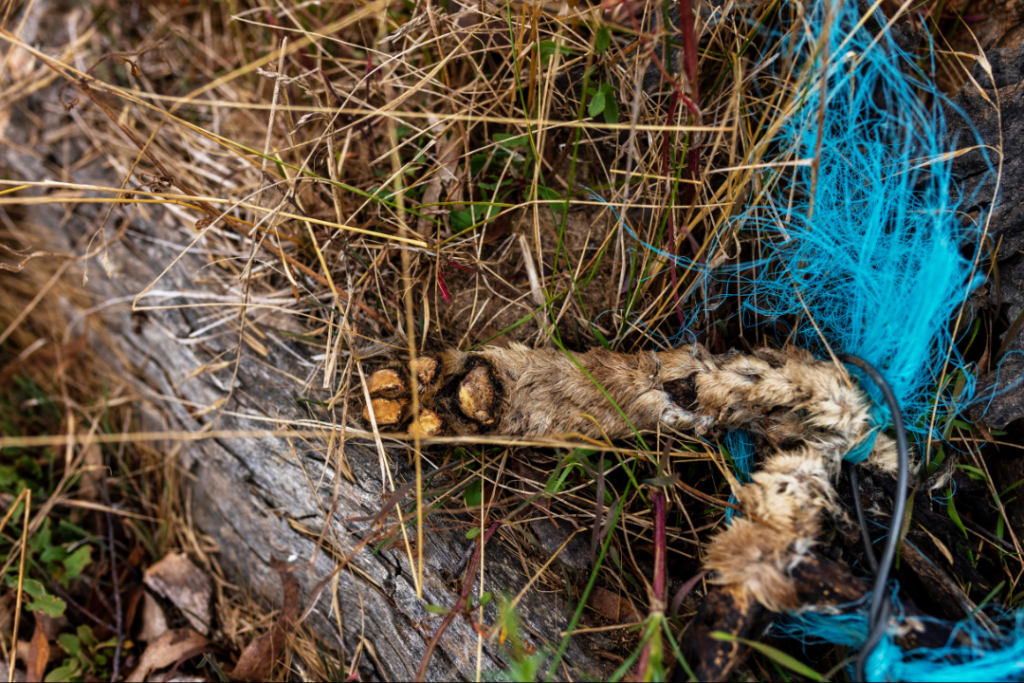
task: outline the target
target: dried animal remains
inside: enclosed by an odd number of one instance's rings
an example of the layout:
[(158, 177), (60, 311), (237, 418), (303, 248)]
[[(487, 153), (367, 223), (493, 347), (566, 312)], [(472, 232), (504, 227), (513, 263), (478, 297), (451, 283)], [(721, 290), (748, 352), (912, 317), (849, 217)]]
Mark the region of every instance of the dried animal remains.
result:
[[(968, 199), (952, 195), (948, 161), (922, 171), (918, 158), (950, 159), (942, 114), (922, 107), (916, 88), (929, 81), (912, 63), (899, 31), (886, 33), (887, 20), (869, 6), (824, 0), (807, 5), (806, 36), (787, 45), (812, 64), (822, 43), (840, 54), (852, 44), (849, 72), (828, 70), (793, 109), (776, 143), (795, 156), (816, 159), (809, 172), (798, 171), (775, 195), (787, 221), (753, 208), (737, 222), (736, 231), (752, 224), (773, 237), (762, 244), (768, 256), (739, 277), (721, 278), (743, 298), (745, 309), (765, 317), (806, 316), (812, 321), (791, 337), (801, 344), (714, 355), (698, 343), (659, 351), (620, 353), (598, 348), (582, 353), (519, 345), (428, 353), (378, 370), (368, 379), (363, 419), (376, 428), (422, 438), (483, 435), (530, 438), (573, 433), (593, 439), (619, 440), (652, 432), (687, 432), (716, 442), (737, 431), (752, 435), (760, 464), (744, 484), (725, 469), (740, 514), (714, 536), (702, 560), (714, 586), (679, 641), (698, 679), (724, 678), (740, 659), (741, 641), (777, 616), (803, 642), (819, 640), (858, 649), (855, 677), (911, 678), (987, 660), (999, 676), (1012, 676), (1020, 637), (996, 638), (979, 647), (967, 628), (926, 618), (888, 582), (904, 529), (915, 520), (927, 534), (951, 521), (932, 514), (930, 501), (915, 513), (906, 513), (911, 479), (925, 469), (912, 460), (905, 428), (917, 432), (926, 460), (939, 404), (952, 415), (963, 405), (948, 397), (944, 377), (949, 363), (960, 364), (950, 322), (967, 293), (977, 285), (976, 264), (956, 248), (979, 228), (960, 224), (956, 209)], [(908, 540), (900, 552), (926, 582), (949, 583)], [(662, 254), (670, 264), (684, 263), (708, 284), (722, 277), (703, 261), (684, 261), (671, 252)], [(932, 469), (914, 490), (934, 491), (949, 482), (949, 468)], [(863, 549), (844, 555), (829, 548), (836, 536), (865, 543)], [(565, 76), (564, 86), (579, 102), (583, 85), (579, 69)], [(873, 575), (873, 590), (846, 564), (846, 557), (861, 562)], [(876, 557), (873, 536), (885, 535), (881, 558)], [(852, 377), (840, 359), (867, 373)], [(958, 587), (952, 601), (970, 602)], [(684, 96), (678, 87), (667, 111)], [(850, 462), (841, 488), (843, 460)]]
[[(670, 351), (623, 354), (597, 349), (581, 354), (513, 345), (509, 348), (487, 347), (468, 354), (455, 350), (419, 357), (408, 366), (395, 365), (376, 371), (368, 380), (371, 402), (364, 410), (364, 419), (390, 429), (407, 428), (410, 433), (424, 438), (447, 434), (495, 434), (530, 437), (572, 432), (615, 439), (663, 428), (721, 435), (728, 430), (744, 429), (760, 437), (764, 453), (771, 453), (752, 483), (737, 490), (744, 509), (755, 522), (740, 519), (716, 539), (707, 561), (717, 583), (739, 586), (769, 609), (794, 608), (798, 603), (786, 571), (809, 552), (821, 529), (821, 512), (838, 513), (832, 485), (844, 455), (866, 439), (873, 430), (869, 417), (871, 402), (839, 364), (819, 360), (799, 349), (713, 356), (700, 346), (684, 346)], [(867, 459), (867, 466), (891, 475), (896, 470), (896, 449), (891, 439), (879, 434)], [(419, 394), (419, 415), (413, 415), (411, 395), (414, 383)]]

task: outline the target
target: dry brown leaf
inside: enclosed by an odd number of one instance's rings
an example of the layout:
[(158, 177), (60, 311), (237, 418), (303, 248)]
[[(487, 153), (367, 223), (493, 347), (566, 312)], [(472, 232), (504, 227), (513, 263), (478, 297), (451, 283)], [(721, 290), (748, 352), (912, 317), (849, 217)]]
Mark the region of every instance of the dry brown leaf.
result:
[(140, 631), (137, 636), (138, 640), (144, 642), (151, 642), (156, 640), (169, 630), (168, 624), (164, 613), (156, 599), (151, 596), (148, 592), (144, 592), (142, 599), (142, 615), (141, 613), (142, 625)]
[(54, 618), (49, 616), (42, 612), (34, 612), (33, 615), (36, 621), (38, 627), (42, 629), (44, 635), (48, 641), (53, 641), (57, 639), (58, 635), (68, 627), (68, 620), (63, 616)]
[(34, 632), (31, 640), (26, 665), (26, 681), (42, 681), (45, 674), (50, 654), (50, 646), (41, 622), (37, 618)]
[(602, 616), (615, 623), (631, 624), (641, 620), (640, 616), (629, 599), (597, 586), (587, 604)]
[(497, 240), (508, 234), (511, 230), (511, 223), (512, 213), (507, 213), (502, 215), (484, 227), (484, 231), (483, 244), (488, 244)]
[(206, 574), (200, 569), (183, 553), (174, 553), (166, 556), (145, 571), (144, 583), (157, 594), (169, 600), (183, 612), (194, 629), (204, 635), (208, 635), (212, 619), (210, 606), (213, 592), (212, 582)]
[(243, 652), (236, 667), (229, 675), (233, 680), (264, 681), (270, 676), (274, 664), (283, 649), (287, 633), (291, 630), (298, 613), (298, 584), (294, 576), (288, 569), (288, 563), (271, 556), (270, 564), (279, 574), (284, 594), (284, 600), (281, 613), (271, 631), (253, 640)]
[(168, 630), (163, 635), (148, 646), (140, 658), (138, 665), (125, 680), (129, 682), (142, 683), (151, 672), (173, 665), (180, 661), (205, 652), (210, 646), (208, 639), (191, 629), (187, 628)]
[(9, 591), (0, 598), (0, 632), (8, 633), (12, 630), (15, 599), (15, 590)]

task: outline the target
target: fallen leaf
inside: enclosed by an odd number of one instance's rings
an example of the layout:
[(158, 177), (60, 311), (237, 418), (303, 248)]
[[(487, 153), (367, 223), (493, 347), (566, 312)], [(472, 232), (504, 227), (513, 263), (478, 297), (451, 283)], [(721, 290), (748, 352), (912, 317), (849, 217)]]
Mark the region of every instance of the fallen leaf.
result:
[(488, 244), (497, 240), (503, 237), (509, 233), (511, 229), (511, 217), (510, 212), (502, 215), (484, 227), (483, 244)]
[(42, 681), (48, 664), (50, 653), (50, 646), (41, 622), (37, 618), (34, 632), (31, 640), (26, 665), (26, 681)]
[(167, 631), (159, 638), (150, 644), (140, 657), (138, 665), (125, 680), (129, 683), (142, 683), (152, 671), (164, 668), (203, 653), (210, 647), (210, 641), (192, 629), (182, 628)]
[(131, 631), (136, 619), (139, 605), (147, 591), (143, 586), (135, 586), (129, 593), (127, 597), (127, 606), (124, 612), (123, 623), (126, 629)]
[(932, 541), (942, 554), (950, 565), (954, 565), (954, 560), (952, 555), (945, 544), (944, 544), (918, 521), (919, 526)]
[(12, 630), (14, 608), (16, 595), (14, 590), (9, 591), (0, 598), (0, 631), (7, 633)]
[(67, 628), (68, 624), (67, 618), (63, 616), (55, 618), (48, 615), (42, 612), (37, 612), (33, 615), (38, 626), (42, 629), (45, 636), (49, 641), (56, 640), (59, 634)]
[(627, 598), (600, 587), (596, 587), (587, 604), (602, 616), (615, 623), (629, 624), (641, 621), (641, 619), (631, 601)]
[(204, 572), (193, 564), (185, 553), (174, 553), (166, 556), (145, 571), (144, 583), (157, 594), (169, 600), (184, 613), (192, 627), (205, 636), (209, 634), (212, 619), (210, 606), (213, 592), (212, 582)]
[(253, 640), (243, 652), (236, 667), (229, 675), (234, 680), (259, 681), (267, 680), (274, 664), (283, 649), (287, 633), (291, 630), (298, 613), (298, 584), (293, 574), (289, 571), (287, 562), (279, 560), (271, 555), (270, 564), (279, 574), (284, 594), (284, 599), (281, 613), (271, 631)]
[(156, 640), (168, 631), (168, 624), (164, 613), (156, 599), (147, 592), (142, 596), (142, 615), (141, 613), (142, 624), (141, 629), (137, 636), (138, 641), (149, 642)]

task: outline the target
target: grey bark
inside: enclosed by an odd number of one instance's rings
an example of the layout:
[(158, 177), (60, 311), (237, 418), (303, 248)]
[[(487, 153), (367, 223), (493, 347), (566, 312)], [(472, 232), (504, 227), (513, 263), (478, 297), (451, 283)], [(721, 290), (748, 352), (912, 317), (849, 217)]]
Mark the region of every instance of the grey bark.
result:
[[(332, 501), (335, 471), (324, 459), (325, 444), (278, 438), (235, 438), (180, 442), (179, 458), (192, 521), (220, 547), (215, 557), (229, 580), (269, 603), (281, 603), (280, 580), (268, 564), (270, 555), (308, 564)], [(232, 368), (188, 378), (192, 372), (237, 344), (235, 332), (196, 343), (188, 335), (207, 324), (210, 309), (190, 307), (194, 302), (180, 297), (158, 303), (179, 307), (148, 312), (144, 323), (132, 317), (129, 299), (151, 283), (176, 256), (196, 232), (170, 213), (149, 207), (146, 218), (116, 208), (107, 235), (124, 219), (132, 222), (123, 240), (109, 249), (114, 275), (108, 278), (97, 260), (90, 261), (88, 287), (103, 310), (95, 313), (107, 334), (92, 334), (93, 345), (124, 372), (114, 380), (128, 382), (151, 405), (160, 429), (198, 432), (211, 418), (195, 416), (191, 407), (210, 405), (227, 395)], [(341, 571), (338, 595), (345, 631), (340, 639), (331, 611), (330, 586), (320, 594), (307, 624), (328, 650), (344, 648), (350, 658), (362, 637), (373, 647), (377, 657), (363, 656), (363, 678), (410, 681), (440, 620), (423, 608), (424, 603), (451, 608), (457, 600), (465, 564), (473, 546), (462, 530), (432, 530), (426, 537), (423, 600), (418, 600), (405, 551), (372, 552), (373, 544), (355, 555), (350, 570)], [(258, 363), (250, 352), (243, 358), (227, 410), (253, 418), (223, 415), (216, 424), (216, 429), (267, 430), (268, 424), (257, 419), (267, 413), (290, 422), (309, 417), (299, 405), (296, 385), (278, 370), (303, 377), (310, 373), (281, 344), (269, 343), (270, 357)], [(328, 539), (342, 555), (350, 553), (371, 525), (346, 519), (373, 516), (387, 500), (374, 447), (349, 440), (344, 450), (356, 481), (339, 481), (339, 506), (329, 523)], [(21, 206), (11, 214), (39, 248), (80, 253), (108, 207), (101, 204), (78, 205), (68, 220), (61, 204)], [(14, 179), (60, 179), (48, 158), (60, 158), (64, 169), (74, 168), (88, 144), (76, 138), (61, 150), (50, 149), (35, 132), (33, 122), (16, 111), (6, 136), (39, 156), (0, 145), (0, 169)], [(557, 648), (572, 609), (564, 593), (532, 590), (518, 606), (526, 640), (536, 648)], [(457, 616), (440, 641), (427, 671), (429, 680), (476, 679), (477, 633), (466, 620)], [(485, 590), (514, 596), (527, 581), (521, 560), (497, 534), (487, 546)], [(222, 289), (205, 258), (189, 253), (161, 279), (158, 289), (220, 294)], [(596, 649), (610, 642), (599, 636), (574, 637), (556, 678), (607, 677), (609, 663), (597, 657)], [(54, 131), (72, 121), (57, 101), (55, 86), (21, 102)], [(330, 552), (319, 552), (311, 569), (297, 571), (303, 610), (308, 606), (313, 588), (337, 566)], [(122, 179), (99, 156), (71, 173), (74, 182), (118, 187)], [(484, 641), (481, 668), (492, 679), (505, 665), (497, 644)], [(403, 452), (391, 453), (397, 486), (413, 478)], [(496, 599), (485, 609), (488, 624), (497, 620)], [(176, 453), (175, 444), (167, 443), (161, 450)]]
[[(1013, 49), (997, 48), (985, 52), (992, 71), (991, 78), (979, 62), (971, 69), (971, 78), (947, 108), (951, 139), (961, 148), (985, 146), (957, 157), (953, 164), (953, 171), (966, 204), (963, 209), (976, 219), (981, 210), (991, 211), (988, 233), (994, 245), (999, 243), (999, 260), (1011, 257), (1024, 247), (1024, 43)], [(997, 193), (996, 174), (990, 171), (999, 167), (998, 152), (1001, 148), (1003, 154), (1000, 181)]]

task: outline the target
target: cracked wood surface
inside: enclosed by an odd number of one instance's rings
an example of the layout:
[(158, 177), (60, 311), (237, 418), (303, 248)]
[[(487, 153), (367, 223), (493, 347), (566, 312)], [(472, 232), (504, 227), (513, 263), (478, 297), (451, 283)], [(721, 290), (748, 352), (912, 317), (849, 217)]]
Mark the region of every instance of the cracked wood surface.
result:
[[(325, 440), (310, 444), (293, 438), (225, 438), (157, 445), (182, 468), (192, 522), (220, 548), (214, 558), (230, 580), (259, 599), (280, 605), (281, 583), (269, 564), (270, 555), (309, 564), (331, 505), (335, 473), (324, 461)], [(205, 301), (176, 297), (155, 301), (161, 309), (147, 311), (145, 322), (131, 316), (131, 298), (154, 281), (194, 235), (196, 230), (168, 212), (148, 205), (143, 218), (136, 212), (124, 239), (109, 250), (113, 277), (108, 279), (99, 263), (90, 261), (88, 287), (100, 310), (91, 316), (90, 342), (124, 374), (111, 380), (126, 382), (144, 398), (147, 429), (199, 432), (212, 416), (195, 414), (194, 406), (209, 406), (226, 397), (233, 368), (189, 376), (237, 342), (237, 332), (196, 341), (188, 336), (206, 325), (210, 309), (190, 306)], [(423, 601), (418, 600), (404, 550), (372, 551), (372, 543), (354, 556), (349, 569), (340, 573), (338, 589), (347, 658), (363, 638), (376, 656), (362, 656), (362, 674), (372, 679), (411, 680), (438, 621), (422, 607), (424, 603), (450, 607), (456, 603), (462, 577), (457, 572), (474, 547), (460, 529), (437, 529), (426, 535)], [(330, 613), (330, 585), (317, 597), (310, 593), (336, 566), (334, 557), (351, 553), (371, 524), (344, 520), (374, 516), (389, 496), (382, 488), (379, 459), (371, 444), (348, 442), (344, 451), (355, 481), (340, 480), (338, 502), (324, 546), (310, 569), (296, 571), (303, 609), (318, 599), (307, 623), (326, 647), (340, 649), (335, 616)], [(269, 355), (265, 360), (248, 351), (239, 368), (234, 390), (216, 429), (268, 430), (308, 417), (297, 400), (298, 386), (284, 373), (304, 377), (310, 372), (277, 344), (268, 344)], [(18, 225), (48, 250), (80, 253), (107, 210), (106, 205), (82, 204), (68, 218), (59, 204), (25, 206)], [(456, 618), (442, 637), (427, 674), (429, 680), (476, 679), (477, 634), (465, 619)], [(534, 588), (519, 605), (528, 640), (537, 648), (556, 645), (568, 622), (565, 592), (541, 594)], [(17, 113), (6, 135), (23, 148), (0, 146), (0, 164), (27, 181), (53, 176), (43, 161), (51, 151), (31, 133), (32, 124)], [(486, 548), (486, 590), (514, 596), (527, 581), (521, 561), (498, 535)], [(154, 289), (222, 295), (206, 260), (190, 253), (169, 270)], [(612, 669), (593, 650), (610, 645), (601, 636), (579, 636), (572, 641), (556, 678), (605, 677)], [(122, 179), (99, 157), (73, 171), (71, 181), (117, 187)], [(56, 87), (33, 96), (37, 112), (55, 129), (70, 121), (56, 102)], [(498, 647), (484, 642), (481, 669), (492, 673), (502, 666)], [(396, 487), (413, 477), (404, 454), (391, 453)], [(498, 618), (495, 600), (484, 610), (488, 624)], [(80, 141), (72, 141), (71, 155), (78, 158), (83, 153)], [(121, 208), (116, 210), (111, 225), (120, 225)], [(268, 425), (266, 415), (284, 422)]]

